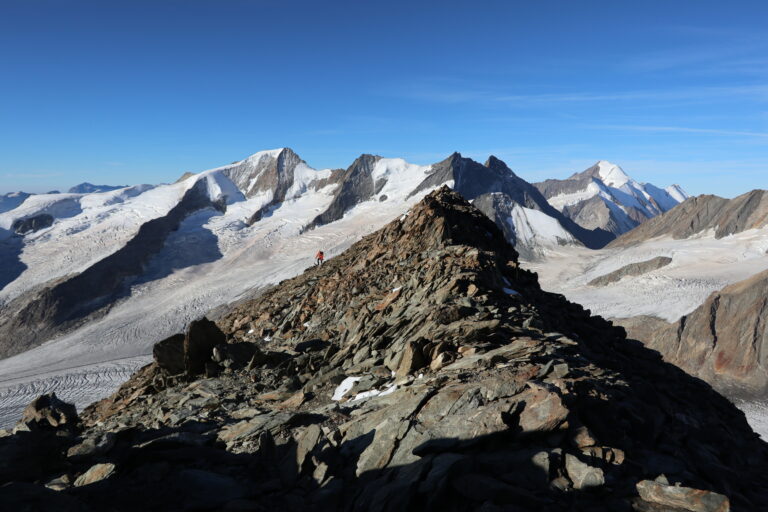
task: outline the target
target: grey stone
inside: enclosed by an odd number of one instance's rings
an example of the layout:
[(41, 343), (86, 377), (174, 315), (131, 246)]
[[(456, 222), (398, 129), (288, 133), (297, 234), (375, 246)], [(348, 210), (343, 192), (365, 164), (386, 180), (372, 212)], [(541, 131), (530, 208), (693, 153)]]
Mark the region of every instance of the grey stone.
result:
[(565, 456), (565, 466), (568, 476), (573, 484), (574, 488), (578, 490), (601, 486), (605, 484), (605, 476), (602, 469), (591, 466), (581, 461), (577, 456), (567, 453)]
[(80, 487), (104, 480), (112, 476), (116, 470), (115, 464), (111, 463), (100, 463), (91, 467), (84, 473), (77, 478), (74, 483), (74, 487)]

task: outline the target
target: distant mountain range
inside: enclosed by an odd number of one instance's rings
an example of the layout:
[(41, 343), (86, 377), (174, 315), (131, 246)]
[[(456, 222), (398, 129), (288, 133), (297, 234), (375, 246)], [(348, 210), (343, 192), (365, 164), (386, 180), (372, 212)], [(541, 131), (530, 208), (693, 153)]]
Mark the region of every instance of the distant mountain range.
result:
[(127, 187), (127, 185), (116, 186), (106, 185), (96, 185), (86, 182), (80, 184), (72, 187), (67, 191), (70, 193), (82, 194), (104, 192), (115, 190)]
[(602, 229), (616, 236), (631, 230), (648, 219), (670, 210), (689, 197), (680, 186), (674, 185), (661, 189), (651, 184), (638, 182), (629, 177), (619, 166), (606, 161), (599, 161), (593, 166), (564, 180), (551, 179), (535, 184), (551, 205), (578, 224), (587, 229)]
[[(556, 182), (534, 186), (516, 175), (503, 161), (491, 156), (484, 165), (455, 153), (439, 163), (421, 166), (373, 155), (361, 155), (347, 169), (315, 170), (288, 148), (260, 152), (232, 164), (195, 174), (187, 173), (173, 185), (115, 187), (81, 184), (64, 194), (33, 194), (13, 209), (0, 214), (0, 340), (0, 356), (18, 353), (110, 313), (116, 305), (149, 298), (154, 293), (176, 293), (176, 302), (157, 296), (150, 315), (161, 315), (168, 328), (185, 319), (178, 317), (169, 323), (169, 312), (195, 304), (186, 314), (192, 316), (255, 288), (300, 271), (319, 247), (332, 253), (401, 214), (431, 190), (447, 183), (492, 219), (524, 258), (535, 259), (560, 246), (602, 247), (615, 237), (616, 226), (585, 225), (550, 204), (542, 192), (553, 192)], [(610, 192), (612, 208), (651, 216), (672, 205), (683, 193), (662, 195), (657, 188), (634, 182), (603, 162), (563, 183), (583, 183)], [(196, 292), (179, 293), (179, 286), (192, 286)], [(196, 278), (179, 278), (179, 274), (193, 271)], [(258, 265), (261, 273), (254, 276), (252, 265)], [(147, 323), (141, 314), (132, 321)], [(156, 303), (168, 304), (166, 311)]]

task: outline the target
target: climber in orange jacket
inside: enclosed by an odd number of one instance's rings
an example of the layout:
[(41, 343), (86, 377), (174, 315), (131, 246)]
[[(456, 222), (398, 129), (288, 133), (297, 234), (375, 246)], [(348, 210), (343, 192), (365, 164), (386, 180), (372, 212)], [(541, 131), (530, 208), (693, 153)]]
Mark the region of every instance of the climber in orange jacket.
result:
[(322, 250), (316, 254), (316, 265), (322, 265), (322, 264), (324, 260), (324, 254)]

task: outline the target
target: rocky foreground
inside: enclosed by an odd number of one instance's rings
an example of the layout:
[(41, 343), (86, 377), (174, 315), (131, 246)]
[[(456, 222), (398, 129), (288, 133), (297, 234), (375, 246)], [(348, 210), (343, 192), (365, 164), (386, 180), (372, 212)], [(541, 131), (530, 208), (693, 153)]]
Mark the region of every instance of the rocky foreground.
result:
[(155, 362), (140, 370), (115, 394), (81, 413), (49, 395), (29, 406), (17, 428), (0, 439), (0, 502), (9, 510), (277, 510), (690, 511), (694, 512), (753, 511), (768, 508), (768, 447), (749, 429), (743, 414), (706, 384), (663, 362), (657, 353), (626, 339), (623, 330), (538, 287), (536, 275), (518, 268), (516, 253), (493, 222), (445, 187), (427, 197), (403, 217), (357, 243), (341, 255), (233, 309), (215, 323), (204, 319), (154, 347)]

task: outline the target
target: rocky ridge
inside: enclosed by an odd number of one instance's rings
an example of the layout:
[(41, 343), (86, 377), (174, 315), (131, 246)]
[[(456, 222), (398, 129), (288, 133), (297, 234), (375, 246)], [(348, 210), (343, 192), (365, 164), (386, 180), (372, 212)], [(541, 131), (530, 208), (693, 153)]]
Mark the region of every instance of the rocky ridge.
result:
[(79, 419), (53, 396), (31, 403), (14, 434), (0, 437), (0, 500), (9, 507), (24, 505), (33, 510), (351, 510), (535, 510), (698, 511), (755, 510), (768, 504), (768, 448), (749, 428), (741, 412), (705, 384), (662, 362), (658, 354), (624, 338), (624, 331), (539, 287), (535, 275), (519, 268), (516, 253), (495, 225), (458, 195), (444, 188), (430, 195), (401, 218), (361, 240), (343, 254), (233, 309), (214, 323), (205, 319), (155, 346), (155, 362), (142, 369), (113, 396), (86, 409)]
[(620, 281), (624, 277), (641, 275), (664, 267), (672, 262), (672, 258), (665, 256), (660, 256), (647, 260), (628, 264), (614, 271), (591, 280), (588, 284), (590, 286), (603, 286)]

